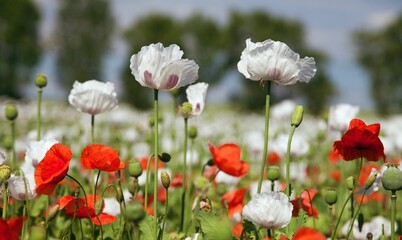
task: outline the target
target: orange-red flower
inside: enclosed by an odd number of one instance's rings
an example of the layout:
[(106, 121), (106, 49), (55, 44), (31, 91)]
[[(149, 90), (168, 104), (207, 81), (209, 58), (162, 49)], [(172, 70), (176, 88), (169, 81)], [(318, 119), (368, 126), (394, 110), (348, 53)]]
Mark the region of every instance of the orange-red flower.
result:
[(292, 216), (296, 218), (299, 214), (299, 210), (302, 209), (305, 211), (308, 216), (313, 216), (318, 219), (318, 211), (311, 203), (317, 193), (317, 189), (307, 189), (301, 194), (296, 197), (297, 198), (291, 201), (291, 202), (293, 206)]
[(120, 161), (117, 151), (105, 145), (101, 144), (91, 144), (85, 147), (81, 155), (80, 161), (82, 166), (87, 169), (97, 169), (103, 171), (110, 172), (114, 172), (124, 168), (124, 162)]
[[(103, 225), (113, 223), (116, 219), (116, 217), (111, 215), (107, 214), (101, 212), (97, 217), (95, 211), (95, 205), (96, 201), (102, 197), (98, 196), (94, 197), (94, 195), (87, 195), (88, 203), (88, 207), (86, 203), (85, 197), (79, 198), (72, 196), (63, 196), (59, 198), (56, 204), (60, 206), (60, 210), (65, 209), (66, 216), (74, 216), (78, 218), (90, 218), (93, 223), (97, 225)], [(102, 206), (102, 212), (104, 207), (104, 202)]]
[(244, 205), (243, 200), (245, 194), (247, 189), (245, 188), (241, 188), (239, 189), (233, 190), (225, 193), (221, 198), (222, 205), (227, 205), (228, 209), (228, 216), (231, 220), (234, 215), (238, 213), (241, 214)]
[(19, 235), (22, 229), (24, 218), (22, 217), (13, 217), (6, 221), (4, 219), (0, 218), (0, 231), (2, 239), (13, 240), (19, 240)]
[(341, 155), (344, 160), (353, 160), (362, 157), (366, 158), (369, 161), (377, 161), (381, 159), (381, 158), (385, 160), (384, 148), (382, 143), (378, 136), (380, 129), (380, 124), (376, 123), (377, 124), (366, 125), (362, 120), (358, 119), (352, 119), (347, 130), (339, 141), (335, 141), (333, 145), (333, 149)]
[(67, 146), (57, 143), (52, 146), (47, 152), (45, 156), (41, 162), (37, 166), (35, 170), (35, 174), (36, 192), (40, 194), (50, 195), (54, 190), (58, 183), (63, 180), (67, 173), (69, 168), (69, 164), (72, 157), (71, 149)]
[(244, 162), (245, 161), (240, 160), (241, 155), (241, 151), (240, 147), (232, 143), (228, 143), (224, 144), (218, 148), (210, 143), (209, 148), (212, 155), (214, 164), (222, 171), (232, 176), (241, 177), (247, 174), (249, 167), (248, 163)]
[(325, 240), (326, 238), (322, 233), (313, 228), (305, 227), (300, 227), (296, 232), (293, 237), (293, 240)]

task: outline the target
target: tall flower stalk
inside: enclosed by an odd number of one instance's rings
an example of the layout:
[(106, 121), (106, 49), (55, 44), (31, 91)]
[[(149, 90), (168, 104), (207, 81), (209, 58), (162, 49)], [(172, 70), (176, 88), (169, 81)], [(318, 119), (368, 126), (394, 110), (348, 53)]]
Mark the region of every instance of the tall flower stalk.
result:
[(154, 126), (154, 167), (155, 165), (154, 172), (154, 185), (153, 189), (154, 195), (153, 203), (154, 211), (154, 222), (155, 230), (154, 235), (156, 240), (158, 237), (158, 229), (159, 231), (158, 224), (158, 215), (157, 211), (158, 203), (157, 193), (158, 189), (158, 167), (157, 169), (159, 157), (158, 156), (158, 120), (159, 116), (158, 109), (158, 89), (154, 89), (154, 117), (155, 121)]
[(263, 178), (265, 171), (266, 163), (268, 148), (269, 128), (269, 123), (270, 117), (269, 119), (270, 111), (270, 96), (271, 82), (267, 81), (264, 86), (266, 94), (265, 111), (265, 122), (264, 139), (264, 143), (263, 154), (262, 158), (261, 163), (259, 178), (258, 182), (257, 193), (260, 193), (261, 191), (262, 184)]
[(15, 103), (9, 102), (11, 103), (7, 103), (5, 109), (5, 115), (8, 120), (9, 120), (11, 129), (11, 152), (12, 150), (11, 157), (11, 167), (14, 168), (15, 168), (16, 155), (15, 146), (16, 131), (15, 126), (15, 120), (17, 119), (18, 115), (18, 111), (16, 106)]

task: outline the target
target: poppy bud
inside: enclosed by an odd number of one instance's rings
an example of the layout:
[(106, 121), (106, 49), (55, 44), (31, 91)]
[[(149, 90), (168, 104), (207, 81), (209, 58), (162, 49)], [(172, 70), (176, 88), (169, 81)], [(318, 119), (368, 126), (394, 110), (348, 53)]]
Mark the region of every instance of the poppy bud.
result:
[(402, 171), (398, 168), (396, 167), (399, 165), (393, 164), (389, 164), (388, 163), (387, 168), (384, 172), (382, 178), (382, 184), (385, 190), (397, 191), (402, 189)]
[(103, 208), (103, 199), (102, 197), (100, 198), (96, 201), (94, 208), (95, 206), (95, 215), (97, 216), (102, 212)]
[(364, 222), (364, 216), (361, 212), (360, 214), (359, 212), (357, 221), (358, 223), (358, 228), (361, 233), (362, 229)]
[(337, 201), (337, 191), (336, 193), (335, 189), (328, 189), (326, 192), (325, 196), (325, 200), (327, 204), (332, 205), (336, 203)]
[(13, 140), (12, 142), (12, 137), (8, 135), (4, 138), (3, 143), (3, 144), (6, 150), (11, 150), (12, 148)]
[(10, 102), (6, 104), (5, 111), (5, 115), (7, 119), (11, 121), (15, 120), (18, 116), (18, 111), (16, 106), (15, 103)]
[(370, 232), (368, 232), (366, 236), (367, 240), (372, 240), (373, 238), (373, 234)]
[(138, 223), (140, 221), (146, 216), (146, 213), (143, 207), (140, 203), (134, 202), (127, 204), (126, 210), (126, 214), (129, 221), (136, 222)]
[(161, 174), (161, 180), (162, 184), (166, 190), (167, 189), (168, 189), (170, 185), (170, 178), (169, 174), (165, 171), (162, 171)]
[(170, 161), (171, 159), (171, 155), (167, 153), (162, 153), (161, 157), (160, 155), (159, 158), (162, 162), (166, 162), (165, 163)]
[(191, 116), (192, 110), (192, 104), (188, 102), (184, 102), (179, 108), (178, 110), (179, 114), (183, 116), (185, 118), (189, 118), (190, 114)]
[(295, 109), (292, 116), (291, 121), (291, 126), (293, 126), (298, 127), (301, 123), (303, 119), (303, 116), (304, 110), (303, 106), (299, 105), (295, 107)]
[(148, 122), (150, 127), (153, 127), (155, 124), (155, 118), (152, 116), (150, 116), (149, 121), (150, 122)]
[(279, 167), (275, 166), (269, 166), (267, 174), (269, 180), (273, 182), (274, 181), (278, 180), (280, 178), (280, 174)]
[(42, 88), (46, 86), (47, 84), (47, 76), (44, 74), (38, 74), (35, 80), (35, 84), (38, 88)]
[(374, 173), (376, 174), (371, 174), (367, 179), (365, 184), (365, 188), (366, 190), (370, 188), (373, 184), (375, 181), (377, 177), (378, 173)]
[(11, 174), (11, 170), (12, 171), (10, 166), (6, 165), (1, 165), (0, 168), (0, 185), (1, 185), (6, 181), (8, 180)]
[(142, 175), (142, 167), (139, 161), (133, 159), (129, 161), (128, 168), (129, 175), (132, 177), (137, 178)]
[(198, 133), (198, 131), (196, 127), (195, 126), (191, 126), (189, 129), (188, 135), (190, 139), (195, 139), (197, 137)]
[(215, 164), (213, 160), (214, 159), (209, 159), (206, 164), (208, 166), (214, 166)]
[(53, 220), (57, 215), (59, 211), (60, 207), (60, 205), (56, 205), (52, 207), (49, 211), (48, 220), (49, 222)]
[(134, 195), (137, 193), (138, 187), (138, 179), (136, 178), (134, 178), (133, 182), (129, 185), (128, 189), (131, 194)]
[(352, 176), (351, 176), (347, 178), (346, 181), (346, 185), (348, 189), (348, 190), (352, 191), (353, 190), (356, 183), (355, 178)]
[(46, 233), (44, 227), (38, 226), (32, 226), (31, 229), (30, 235), (29, 239), (34, 240), (45, 240), (46, 238)]

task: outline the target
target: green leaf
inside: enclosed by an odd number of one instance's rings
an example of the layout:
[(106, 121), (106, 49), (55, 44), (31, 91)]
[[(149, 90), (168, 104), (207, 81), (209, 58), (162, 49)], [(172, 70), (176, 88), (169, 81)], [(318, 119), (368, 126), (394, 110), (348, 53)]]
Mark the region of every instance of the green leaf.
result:
[(139, 228), (141, 236), (141, 239), (154, 239), (155, 226), (153, 224), (153, 220), (151, 216), (147, 215), (146, 216), (141, 222), (140, 221)]
[(200, 222), (201, 228), (203, 235), (203, 239), (206, 240), (214, 240), (218, 239), (223, 240), (228, 240), (232, 239), (231, 227), (229, 222), (226, 217), (222, 218), (217, 216), (214, 214), (215, 213), (202, 211), (198, 213), (197, 218)]

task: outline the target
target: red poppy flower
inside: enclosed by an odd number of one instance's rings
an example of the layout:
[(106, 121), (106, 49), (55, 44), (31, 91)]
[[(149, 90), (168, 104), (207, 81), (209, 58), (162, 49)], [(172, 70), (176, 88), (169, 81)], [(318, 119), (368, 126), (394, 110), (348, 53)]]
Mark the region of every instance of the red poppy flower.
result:
[(97, 169), (103, 171), (110, 172), (114, 172), (124, 168), (124, 162), (120, 161), (117, 151), (105, 145), (101, 144), (91, 144), (85, 147), (81, 155), (80, 161), (82, 166), (87, 169)]
[[(101, 212), (97, 217), (95, 211), (95, 204), (98, 199), (100, 199), (100, 196), (96, 196), (94, 199), (94, 195), (87, 195), (88, 203), (88, 208), (84, 197), (80, 198), (76, 198), (73, 196), (63, 196), (59, 198), (56, 204), (60, 206), (60, 210), (65, 209), (66, 216), (74, 216), (78, 218), (90, 218), (92, 222), (96, 225), (103, 225), (113, 223), (116, 219), (116, 217), (111, 215), (107, 214)], [(102, 211), (104, 207), (104, 203), (103, 202)]]
[(296, 232), (293, 237), (293, 240), (326, 240), (326, 237), (320, 232), (313, 228), (305, 227), (300, 227)]
[(237, 213), (241, 213), (244, 204), (243, 203), (243, 199), (246, 192), (246, 188), (241, 188), (239, 189), (233, 190), (225, 193), (221, 198), (221, 201), (222, 205), (227, 205), (228, 209), (228, 216), (230, 219)]
[(318, 210), (314, 207), (313, 207), (311, 203), (317, 193), (317, 189), (307, 189), (301, 194), (296, 197), (297, 198), (291, 201), (291, 202), (294, 207), (293, 206), (292, 216), (296, 218), (299, 214), (299, 210), (302, 209), (305, 211), (308, 216), (313, 216), (318, 219)]
[(378, 136), (380, 129), (380, 124), (376, 124), (366, 125), (362, 120), (358, 119), (352, 119), (350, 123), (349, 128), (343, 135), (340, 141), (334, 141), (333, 149), (339, 153), (344, 160), (353, 160), (362, 157), (366, 158), (369, 161), (377, 161), (382, 158), (385, 160), (384, 148), (382, 143)]
[(228, 143), (224, 144), (218, 148), (211, 144), (209, 144), (209, 148), (213, 158), (213, 161), (221, 171), (233, 176), (240, 177), (246, 175), (249, 169), (249, 165), (245, 162), (240, 160), (241, 153), (241, 149), (236, 144)]
[(2, 239), (13, 240), (20, 240), (19, 235), (22, 229), (24, 218), (22, 217), (13, 217), (6, 221), (4, 219), (0, 218), (0, 231)]
[(269, 152), (267, 156), (267, 163), (270, 165), (274, 165), (279, 163), (281, 159), (281, 158), (280, 154), (274, 151), (273, 152)]
[(47, 152), (45, 156), (41, 162), (36, 167), (34, 176), (36, 185), (36, 192), (40, 194), (50, 195), (54, 190), (58, 183), (62, 181), (66, 175), (68, 171), (70, 162), (72, 155), (70, 148), (67, 146), (57, 143), (52, 146)]

